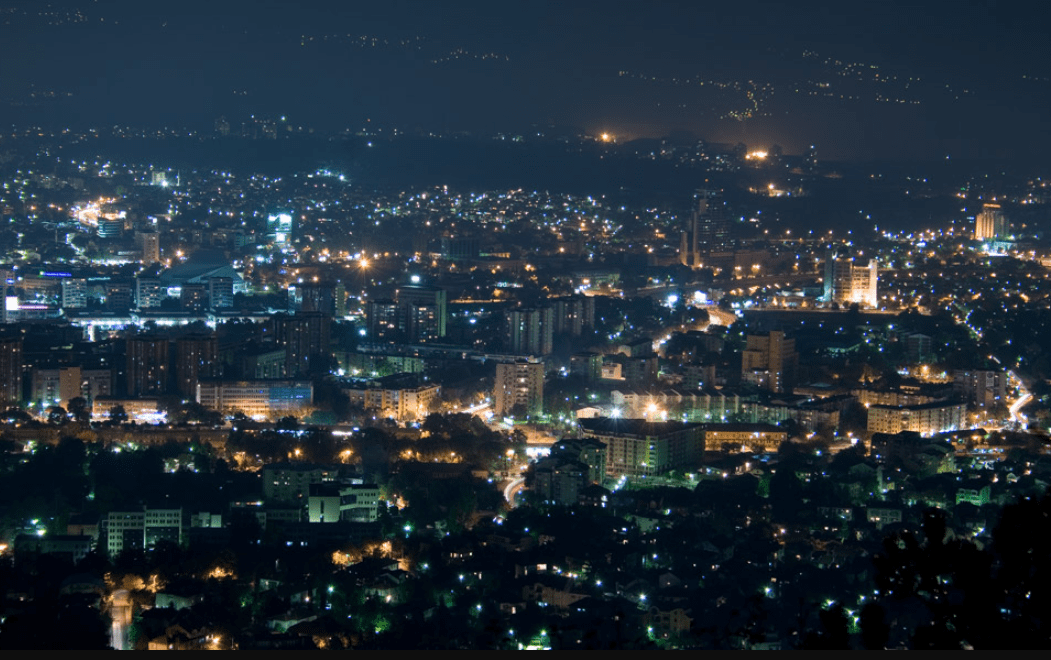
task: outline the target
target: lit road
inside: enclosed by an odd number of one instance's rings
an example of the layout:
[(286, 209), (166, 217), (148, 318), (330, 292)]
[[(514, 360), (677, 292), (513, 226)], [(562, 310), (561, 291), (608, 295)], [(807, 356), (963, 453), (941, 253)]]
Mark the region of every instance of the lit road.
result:
[[(1022, 378), (1010, 370), (1005, 370), (1009, 384), (1016, 385), (1019, 396), (1009, 407), (1010, 421), (1017, 425), (1026, 425), (1028, 421), (1027, 417), (1020, 412), (1033, 398), (1032, 394), (1028, 391)], [(957, 302), (956, 305), (963, 317), (956, 317), (958, 323), (962, 323), (966, 327), (978, 338), (983, 337), (981, 330), (970, 325), (968, 320), (971, 312)], [(999, 358), (993, 355), (987, 356), (998, 365), (1003, 366)]]
[(491, 404), (488, 402), (483, 402), (473, 406), (465, 408), (460, 412), (471, 414), (478, 414), (488, 410), (491, 408)]
[(525, 477), (517, 477), (510, 482), (504, 489), (504, 497), (511, 507), (514, 508), (515, 504), (515, 498), (524, 487), (525, 481)]
[[(1009, 406), (1010, 419), (1014, 423), (1020, 425), (1024, 425), (1028, 423), (1027, 417), (1020, 412), (1023, 407), (1032, 401), (1033, 397), (1026, 387), (1024, 380), (1011, 370), (1006, 370), (1009, 385), (1016, 385), (1019, 397), (1016, 401)], [(991, 356), (998, 365), (1002, 364), (996, 356)]]
[(112, 620), (111, 635), (111, 647), (115, 650), (127, 650), (128, 630), (132, 617), (132, 606), (130, 600), (130, 593), (126, 590), (119, 590), (113, 593), (110, 608), (110, 612)]
[(733, 312), (728, 312), (713, 306), (704, 308), (709, 312), (710, 324), (728, 327), (738, 320), (736, 316)]
[(1023, 395), (1011, 405), (1009, 409), (1012, 421), (1018, 424), (1026, 422), (1027, 420), (1025, 416), (1020, 414), (1020, 410), (1032, 400), (1032, 394), (1023, 390)]

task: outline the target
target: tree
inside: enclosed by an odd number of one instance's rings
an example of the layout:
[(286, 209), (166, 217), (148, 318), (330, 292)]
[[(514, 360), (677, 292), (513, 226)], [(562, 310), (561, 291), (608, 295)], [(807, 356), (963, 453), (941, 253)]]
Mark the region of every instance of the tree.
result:
[(279, 430), (294, 431), (299, 428), (299, 420), (294, 416), (291, 415), (280, 418), (275, 425), (275, 429)]
[(56, 425), (61, 425), (67, 423), (69, 420), (69, 416), (66, 410), (60, 406), (55, 406), (48, 409), (48, 423)]
[(90, 421), (91, 413), (87, 400), (83, 397), (74, 397), (68, 401), (68, 411), (75, 421), (82, 423), (86, 423)]
[(128, 416), (123, 406), (119, 404), (117, 404), (110, 409), (109, 414), (110, 421), (115, 424), (121, 424), (128, 421)]

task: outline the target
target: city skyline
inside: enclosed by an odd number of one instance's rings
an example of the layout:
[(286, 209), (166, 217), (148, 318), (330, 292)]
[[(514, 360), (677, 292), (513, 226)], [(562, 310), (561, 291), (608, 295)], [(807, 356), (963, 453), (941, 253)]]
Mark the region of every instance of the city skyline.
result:
[(596, 2), (309, 2), (228, 0), (161, 5), (121, 0), (0, 1), (0, 501), (0, 648), (152, 650), (695, 650), (1040, 649), (1051, 639), (1051, 193), (1045, 111), (1051, 90), (1043, 17), (1005, 4)]

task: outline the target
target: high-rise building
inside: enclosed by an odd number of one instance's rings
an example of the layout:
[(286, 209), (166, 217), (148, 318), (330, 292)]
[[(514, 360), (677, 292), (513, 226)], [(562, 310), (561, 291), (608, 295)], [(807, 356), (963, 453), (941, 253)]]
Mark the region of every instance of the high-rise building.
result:
[(21, 338), (0, 338), (0, 405), (9, 406), (19, 404), (22, 398), (23, 366), (23, 346)]
[(87, 306), (87, 284), (86, 280), (78, 278), (64, 278), (61, 283), (62, 299), (61, 305), (63, 309), (79, 309)]
[(695, 268), (700, 268), (705, 264), (705, 260), (711, 253), (729, 250), (732, 246), (729, 209), (722, 195), (722, 191), (713, 189), (699, 189), (695, 196), (697, 206), (692, 214), (689, 227), (682, 235), (680, 246), (680, 263)]
[(132, 283), (125, 281), (120, 282), (111, 282), (106, 285), (106, 299), (105, 304), (107, 309), (112, 311), (124, 313), (130, 310), (134, 304)]
[(203, 378), (211, 378), (217, 376), (216, 370), (218, 365), (218, 341), (215, 335), (192, 335), (181, 337), (176, 340), (175, 384), (177, 393), (190, 400), (196, 400), (198, 382)]
[[(408, 285), (397, 288), (396, 299), (401, 310), (401, 315), (409, 343), (423, 343), (445, 337), (447, 320), (447, 292), (441, 288), (422, 285)], [(428, 307), (430, 311), (418, 310), (422, 307)], [(418, 321), (413, 324), (412, 320), (415, 317)]]
[(180, 305), (183, 310), (198, 313), (202, 312), (209, 308), (209, 284), (201, 282), (187, 282), (182, 285), (180, 292)]
[(368, 336), (375, 341), (418, 343), (432, 343), (440, 340), (446, 336), (447, 312), (447, 292), (437, 287), (417, 285), (406, 285), (397, 289), (395, 300), (383, 299), (370, 301), (367, 305), (367, 316)]
[(976, 240), (997, 240), (1006, 238), (1009, 234), (1009, 224), (999, 204), (985, 203), (980, 213), (976, 216), (974, 238)]
[(972, 371), (956, 371), (953, 376), (953, 391), (956, 396), (969, 403), (981, 407), (990, 408), (998, 402), (1007, 403), (1007, 374), (1000, 370), (974, 370)]
[(761, 335), (748, 335), (746, 348), (742, 355), (742, 380), (756, 385), (763, 389), (778, 393), (791, 392), (798, 360), (798, 354), (795, 350), (795, 339), (786, 338), (783, 331), (772, 331)]
[(163, 287), (159, 278), (151, 277), (138, 277), (136, 280), (136, 304), (139, 309), (159, 308), (162, 302), (167, 296), (167, 290)]
[(858, 303), (861, 307), (873, 308), (878, 306), (878, 262), (874, 259), (863, 261), (855, 257), (833, 252), (826, 260), (824, 282), (824, 298), (826, 302), (847, 305)]
[(603, 359), (601, 354), (592, 352), (581, 352), (571, 356), (570, 361), (570, 375), (581, 376), (588, 382), (596, 382), (601, 379), (601, 375)]
[(330, 282), (306, 282), (292, 285), (288, 288), (288, 308), (290, 312), (322, 312), (334, 316), (336, 312), (335, 295), (335, 285)]
[(508, 415), (517, 408), (526, 415), (537, 415), (542, 411), (543, 399), (544, 367), (543, 363), (523, 359), (510, 363), (501, 363), (496, 365), (496, 372), (494, 397), (496, 415)]
[(553, 300), (554, 318), (554, 334), (569, 334), (573, 336), (580, 336), (584, 331), (593, 329), (595, 324), (595, 298), (588, 296), (574, 296), (566, 298), (561, 298)]
[(309, 375), (316, 371), (327, 367), (330, 353), (331, 317), (320, 312), (305, 312), (293, 315), (279, 315), (273, 318), (275, 337), (278, 344), (286, 349), (286, 372), (290, 378)]
[(522, 355), (549, 355), (553, 350), (554, 310), (549, 307), (535, 309), (518, 309), (509, 311), (507, 315), (507, 334), (508, 348), (511, 353)]
[(378, 342), (396, 342), (404, 340), (399, 325), (399, 308), (397, 303), (390, 299), (369, 300), (366, 306), (367, 328), (367, 334), (370, 340)]
[(818, 157), (816, 145), (811, 145), (807, 150), (804, 156), (804, 163), (807, 170), (812, 172), (817, 169), (818, 163)]
[(232, 278), (221, 276), (207, 278), (208, 295), (209, 305), (212, 310), (225, 309), (232, 308), (234, 304), (234, 283)]
[(32, 401), (37, 402), (45, 409), (52, 406), (59, 406), (68, 407), (69, 401), (74, 398), (83, 396), (84, 384), (81, 367), (77, 366), (65, 366), (52, 368), (34, 368), (32, 372)]
[(158, 395), (166, 394), (168, 390), (169, 358), (169, 341), (166, 337), (146, 334), (127, 338), (126, 363), (127, 391), (129, 396)]
[(430, 343), (437, 342), (440, 338), (440, 310), (436, 305), (411, 303), (404, 307), (406, 318), (406, 329), (407, 335), (412, 343)]
[(141, 262), (144, 266), (160, 262), (159, 234), (154, 231), (140, 231), (135, 234), (136, 244), (140, 254)]

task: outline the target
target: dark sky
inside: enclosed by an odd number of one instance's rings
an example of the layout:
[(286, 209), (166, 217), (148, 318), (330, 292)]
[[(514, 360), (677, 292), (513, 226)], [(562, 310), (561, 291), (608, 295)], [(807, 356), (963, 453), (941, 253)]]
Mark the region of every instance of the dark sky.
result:
[(0, 0), (0, 118), (21, 122), (33, 119), (74, 123), (209, 126), (219, 114), (236, 121), (251, 113), (289, 116), (289, 121), (327, 128), (358, 127), (370, 118), (374, 125), (431, 131), (470, 130), (522, 132), (539, 123), (615, 132), (622, 140), (686, 130), (713, 141), (742, 141), (759, 149), (778, 142), (790, 153), (814, 144), (830, 158), (1039, 158), (1051, 145), (1047, 114), (1051, 92), (1047, 9), (990, 2), (840, 2), (836, 3), (506, 0), (499, 2), (459, 1), (183, 0), (165, 3), (118, 0), (33, 2)]

